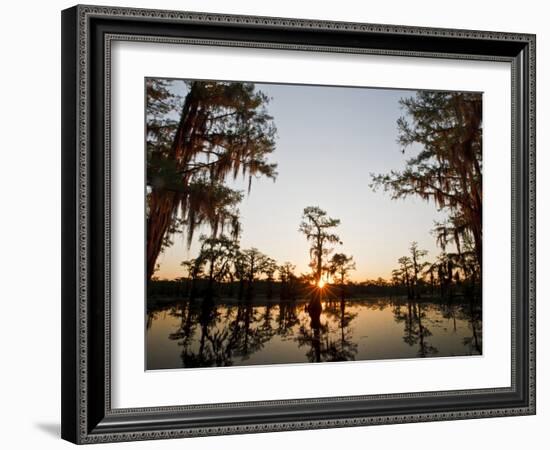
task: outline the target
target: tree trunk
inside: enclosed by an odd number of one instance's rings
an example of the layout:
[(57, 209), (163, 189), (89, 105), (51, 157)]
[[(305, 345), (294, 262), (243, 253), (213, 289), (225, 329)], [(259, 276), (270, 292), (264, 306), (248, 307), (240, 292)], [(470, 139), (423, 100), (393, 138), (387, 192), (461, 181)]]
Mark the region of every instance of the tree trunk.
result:
[(244, 296), (245, 280), (244, 278), (240, 278), (239, 280), (238, 299), (241, 300), (242, 300)]
[(478, 224), (474, 227), (473, 234), (474, 240), (474, 244), (476, 256), (479, 265), (479, 269), (481, 272), (482, 268), (482, 240), (481, 223), (481, 219)]
[(308, 311), (310, 318), (310, 325), (313, 332), (312, 335), (312, 346), (314, 358), (313, 357), (314, 362), (321, 362), (321, 358), (320, 327), (321, 327), (320, 318), (322, 308), (321, 304), (320, 293), (314, 293), (309, 305), (308, 306)]
[[(161, 250), (164, 237), (171, 224), (172, 217), (176, 212), (183, 193), (168, 191), (160, 187), (154, 187), (149, 199), (149, 211), (147, 223), (147, 280), (149, 281), (154, 273), (156, 261)], [(168, 159), (178, 161), (178, 169), (185, 169), (195, 149), (190, 148), (188, 142), (192, 142), (193, 133), (204, 133), (204, 122), (202, 128), (199, 128), (199, 107), (195, 93), (196, 89), (194, 83), (185, 98), (180, 119)], [(187, 180), (181, 179), (181, 186), (186, 187)], [(158, 163), (159, 155), (153, 155), (154, 160)], [(154, 174), (147, 173), (148, 183), (150, 175), (154, 180)]]
[(210, 262), (209, 274), (208, 279), (207, 295), (208, 299), (213, 297), (214, 289), (214, 264), (215, 260), (213, 258)]
[[(322, 275), (322, 249), (323, 245), (321, 239), (320, 241), (320, 237), (318, 237), (317, 252), (317, 275), (316, 284), (319, 285)], [(320, 236), (320, 232), (319, 230), (319, 234)]]
[(162, 190), (153, 190), (149, 200), (149, 217), (147, 221), (147, 280), (149, 281), (153, 275), (155, 270), (155, 265), (162, 248), (162, 244), (166, 233), (170, 226), (173, 214), (177, 207), (179, 199), (177, 194), (173, 192), (169, 192)]

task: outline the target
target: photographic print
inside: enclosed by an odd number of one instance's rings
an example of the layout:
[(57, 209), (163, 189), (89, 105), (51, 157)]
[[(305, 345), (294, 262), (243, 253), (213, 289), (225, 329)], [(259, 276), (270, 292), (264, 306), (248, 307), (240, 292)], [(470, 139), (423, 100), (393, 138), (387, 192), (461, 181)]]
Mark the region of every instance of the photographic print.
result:
[(482, 355), (482, 93), (476, 92), (439, 91), (154, 78), (145, 79), (146, 188), (145, 193), (146, 226), (146, 370), (439, 357)]

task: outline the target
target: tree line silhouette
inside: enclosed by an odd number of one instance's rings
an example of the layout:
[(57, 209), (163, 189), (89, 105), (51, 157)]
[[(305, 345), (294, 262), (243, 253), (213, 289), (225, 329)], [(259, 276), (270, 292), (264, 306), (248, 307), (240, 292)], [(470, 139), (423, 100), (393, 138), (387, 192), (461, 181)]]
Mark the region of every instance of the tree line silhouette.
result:
[(477, 278), (473, 273), (468, 265), (464, 265), (464, 259), (455, 254), (441, 253), (434, 262), (425, 261), (428, 252), (419, 248), (417, 242), (413, 241), (409, 249), (409, 255), (403, 256), (398, 259), (398, 268), (392, 270), (391, 284), (386, 282), (386, 286), (392, 286), (397, 288), (399, 292), (404, 293), (410, 299), (419, 299), (423, 297), (449, 299), (457, 295), (474, 298), (480, 296), (480, 286)]
[(214, 239), (227, 228), (232, 236), (238, 236), (240, 228), (238, 205), (242, 198), (242, 193), (227, 186), (226, 180), (240, 175), (248, 177), (250, 190), (253, 177), (276, 178), (276, 164), (269, 162), (268, 157), (274, 151), (276, 129), (272, 118), (265, 109), (269, 99), (251, 83), (206, 81), (185, 81), (187, 92), (183, 100), (170, 90), (171, 80), (148, 78), (146, 82), (147, 112), (147, 281), (153, 277), (159, 253), (172, 244), (171, 236), (184, 233), (190, 246), (196, 229), (207, 224)]
[[(268, 160), (275, 149), (276, 126), (266, 109), (270, 99), (251, 82), (185, 81), (186, 92), (183, 99), (172, 91), (170, 80), (148, 78), (146, 83), (147, 105), (147, 269), (148, 291), (151, 297), (178, 295), (208, 298), (226, 297), (247, 298), (261, 297), (291, 299), (303, 296), (311, 297), (310, 311), (320, 309), (322, 296), (405, 295), (409, 298), (431, 297), (450, 298), (457, 295), (478, 296), (481, 291), (482, 239), (481, 128), (481, 95), (474, 93), (418, 91), (413, 97), (400, 99), (405, 115), (398, 120), (398, 140), (405, 152), (410, 146), (415, 152), (402, 171), (393, 171), (387, 174), (372, 174), (372, 189), (384, 188), (395, 199), (416, 196), (434, 203), (449, 214), (446, 221), (434, 224), (433, 234), (442, 251), (433, 262), (426, 261), (427, 252), (412, 241), (408, 254), (398, 259), (398, 266), (387, 281), (383, 279), (352, 282), (349, 275), (356, 267), (353, 257), (343, 253), (334, 253), (334, 247), (343, 243), (335, 231), (341, 222), (316, 205), (304, 208), (299, 230), (310, 243), (310, 273), (297, 275), (293, 262), (279, 263), (256, 248), (240, 249), (239, 240), (242, 233), (238, 207), (244, 193), (228, 186), (226, 181), (242, 176), (248, 178), (248, 190), (252, 189), (252, 178), (263, 177), (276, 180), (277, 164)], [(196, 257), (183, 262), (182, 277), (173, 281), (157, 280), (154, 275), (159, 255), (173, 243), (174, 236), (182, 235), (190, 246), (197, 229), (209, 229), (199, 237), (200, 250)]]
[[(400, 99), (400, 103), (406, 114), (398, 120), (398, 140), (404, 151), (411, 146), (416, 154), (407, 160), (403, 171), (392, 171), (388, 174), (372, 174), (372, 189), (382, 188), (391, 193), (393, 199), (415, 196), (427, 201), (433, 201), (439, 209), (448, 212), (448, 219), (441, 223), (435, 223), (433, 232), (442, 251), (434, 263), (418, 262), (426, 255), (423, 250), (419, 250), (416, 243), (411, 244), (410, 255), (398, 259), (399, 267), (392, 275), (392, 281), (406, 286), (408, 296), (419, 296), (424, 280), (417, 276), (423, 272), (428, 278), (432, 296), (437, 285), (441, 297), (453, 296), (459, 285), (465, 294), (479, 296), (481, 288), (482, 246), (482, 96), (478, 93), (418, 91), (414, 97)], [(457, 251), (447, 251), (452, 243)]]
[(174, 281), (153, 280), (149, 283), (151, 296), (160, 295), (182, 295), (193, 299), (199, 297), (204, 298), (231, 297), (252, 299), (259, 293), (268, 300), (273, 298), (275, 291), (280, 299), (296, 299), (310, 291), (321, 291), (329, 282), (329, 277), (333, 277), (341, 296), (345, 295), (350, 272), (356, 268), (353, 258), (342, 253), (337, 253), (328, 258), (333, 249), (328, 246), (329, 242), (342, 244), (337, 235), (328, 230), (337, 226), (341, 221), (327, 217), (326, 212), (317, 207), (305, 207), (299, 229), (312, 244), (310, 253), (311, 259), (310, 267), (314, 269), (311, 274), (295, 274), (296, 266), (288, 261), (278, 265), (276, 260), (268, 256), (256, 248), (241, 249), (239, 243), (239, 236), (231, 237), (221, 234), (217, 236), (201, 235), (199, 239), (200, 247), (197, 257), (181, 262), (186, 275)]

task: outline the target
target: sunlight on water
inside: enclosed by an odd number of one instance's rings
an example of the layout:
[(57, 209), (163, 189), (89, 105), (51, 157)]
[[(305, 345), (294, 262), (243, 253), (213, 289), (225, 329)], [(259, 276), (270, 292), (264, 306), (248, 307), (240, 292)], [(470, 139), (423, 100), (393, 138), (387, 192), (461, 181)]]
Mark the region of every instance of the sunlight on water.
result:
[(192, 367), (241, 366), (246, 365), (342, 361), (480, 355), (482, 347), (481, 313), (479, 307), (470, 303), (422, 302), (382, 298), (378, 299), (324, 302), (320, 316), (316, 319), (307, 310), (307, 301), (266, 302), (262, 304), (241, 302), (216, 303), (183, 301), (149, 310), (147, 321), (147, 369), (160, 369)]

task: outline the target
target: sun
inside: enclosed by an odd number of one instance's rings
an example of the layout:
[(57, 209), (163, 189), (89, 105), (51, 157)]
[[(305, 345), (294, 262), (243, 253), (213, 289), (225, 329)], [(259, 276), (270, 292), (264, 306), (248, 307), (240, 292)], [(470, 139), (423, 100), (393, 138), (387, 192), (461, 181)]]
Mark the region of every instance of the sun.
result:
[(325, 285), (326, 284), (325, 281), (321, 280), (319, 280), (318, 285), (318, 286), (321, 290)]

